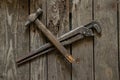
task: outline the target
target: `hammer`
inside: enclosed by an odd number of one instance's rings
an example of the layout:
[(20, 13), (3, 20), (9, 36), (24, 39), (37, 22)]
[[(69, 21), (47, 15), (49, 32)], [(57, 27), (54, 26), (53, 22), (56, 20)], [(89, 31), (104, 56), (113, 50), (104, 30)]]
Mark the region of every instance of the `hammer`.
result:
[(75, 60), (72, 56), (72, 54), (71, 56), (69, 52), (68, 54), (68, 52), (65, 48), (59, 41), (58, 39), (57, 41), (57, 39), (46, 27), (38, 18), (39, 16), (42, 12), (41, 8), (39, 8), (36, 13), (34, 13), (30, 14), (27, 21), (25, 25), (27, 26), (28, 25), (33, 22), (37, 25), (38, 29), (40, 29), (43, 33), (49, 40), (58, 50), (67, 60), (71, 63), (75, 62)]

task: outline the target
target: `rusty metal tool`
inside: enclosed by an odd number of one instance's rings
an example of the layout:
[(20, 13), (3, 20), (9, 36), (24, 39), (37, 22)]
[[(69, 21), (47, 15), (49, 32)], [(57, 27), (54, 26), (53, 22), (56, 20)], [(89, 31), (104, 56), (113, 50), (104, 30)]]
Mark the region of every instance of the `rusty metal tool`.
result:
[(27, 23), (27, 25), (33, 22), (37, 25), (38, 29), (40, 29), (43, 33), (49, 40), (57, 49), (67, 60), (71, 63), (75, 62), (75, 60), (72, 56), (72, 55), (68, 53), (68, 52), (65, 48), (59, 41), (58, 39), (57, 41), (57, 39), (46, 27), (38, 18), (38, 17), (42, 11), (40, 8), (37, 10), (38, 11), (34, 13), (29, 16)]
[[(97, 23), (99, 22), (94, 22), (96, 21), (92, 22), (88, 24), (77, 28), (70, 31), (71, 32), (66, 33), (62, 36), (57, 39), (61, 42), (61, 44), (65, 46), (73, 43), (74, 42), (84, 38), (84, 37), (89, 36), (95, 36), (93, 34), (92, 27), (94, 29), (99, 33), (101, 33), (101, 28), (99, 24)], [(49, 52), (55, 49), (52, 45), (51, 43), (46, 43), (46, 44), (42, 46), (34, 51), (30, 52), (31, 53), (17, 60), (17, 65), (20, 65), (33, 59), (39, 56)]]

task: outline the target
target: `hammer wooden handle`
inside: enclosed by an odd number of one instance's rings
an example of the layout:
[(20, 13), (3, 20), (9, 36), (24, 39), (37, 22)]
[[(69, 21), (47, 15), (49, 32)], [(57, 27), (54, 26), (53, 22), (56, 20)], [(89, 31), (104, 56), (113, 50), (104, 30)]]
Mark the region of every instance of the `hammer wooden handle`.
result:
[(73, 56), (68, 53), (68, 52), (63, 46), (57, 39), (57, 38), (54, 37), (54, 36), (46, 27), (38, 18), (37, 20), (36, 18), (35, 23), (38, 27), (45, 35), (50, 41), (60, 52), (61, 53), (62, 53), (67, 60), (71, 63), (72, 63), (76, 60), (72, 57)]

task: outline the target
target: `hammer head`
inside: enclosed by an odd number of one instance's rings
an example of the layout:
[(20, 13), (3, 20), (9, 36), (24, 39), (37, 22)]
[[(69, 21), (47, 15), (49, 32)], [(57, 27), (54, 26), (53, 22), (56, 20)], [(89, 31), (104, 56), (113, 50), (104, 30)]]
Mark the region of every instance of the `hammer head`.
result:
[(37, 12), (30, 14), (27, 21), (26, 20), (25, 26), (27, 26), (31, 23), (35, 21), (38, 17), (38, 16), (42, 14), (42, 9), (40, 8), (36, 10), (38, 11)]

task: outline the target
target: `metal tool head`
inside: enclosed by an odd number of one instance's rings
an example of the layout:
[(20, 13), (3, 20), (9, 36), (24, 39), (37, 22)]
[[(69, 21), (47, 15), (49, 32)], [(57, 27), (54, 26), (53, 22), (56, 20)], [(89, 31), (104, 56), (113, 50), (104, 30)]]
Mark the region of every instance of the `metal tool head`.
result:
[(27, 21), (26, 20), (25, 26), (27, 26), (31, 23), (35, 21), (39, 16), (40, 15), (43, 13), (41, 8), (37, 9), (37, 12), (30, 14)]
[(88, 29), (87, 27), (83, 27), (82, 35), (83, 34), (85, 36), (94, 36), (94, 34), (92, 30), (93, 29)]
[(95, 29), (97, 32), (98, 33), (100, 34), (102, 31), (101, 27), (99, 23), (95, 21), (92, 21), (92, 22), (84, 26), (90, 29)]

